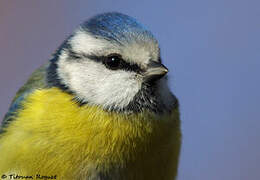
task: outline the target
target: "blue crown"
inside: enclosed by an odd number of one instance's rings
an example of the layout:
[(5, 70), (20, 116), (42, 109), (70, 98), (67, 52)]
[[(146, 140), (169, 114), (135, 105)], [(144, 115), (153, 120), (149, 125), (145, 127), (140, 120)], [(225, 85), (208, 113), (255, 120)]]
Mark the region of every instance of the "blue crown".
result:
[(106, 39), (118, 42), (126, 41), (130, 41), (134, 38), (151, 39), (155, 40), (155, 39), (151, 32), (133, 18), (127, 15), (121, 13), (113, 12), (109, 12), (111, 13), (106, 13), (95, 16), (87, 21), (81, 25), (82, 28), (90, 33), (95, 36), (101, 37)]

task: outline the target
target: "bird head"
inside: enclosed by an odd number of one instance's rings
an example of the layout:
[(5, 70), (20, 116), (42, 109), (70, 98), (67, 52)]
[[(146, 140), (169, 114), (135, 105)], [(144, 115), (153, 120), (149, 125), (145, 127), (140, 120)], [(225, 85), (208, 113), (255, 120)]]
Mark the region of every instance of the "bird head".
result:
[(110, 111), (125, 112), (129, 113), (136, 112), (141, 112), (145, 110), (151, 111), (155, 113), (169, 111), (176, 102), (176, 98), (171, 93), (167, 84), (167, 75), (168, 70), (162, 63), (159, 46), (157, 41), (150, 31), (145, 28), (133, 18), (123, 14), (122, 13), (106, 13), (95, 16), (84, 23), (67, 39), (54, 55), (48, 68), (48, 81), (49, 85), (58, 87), (72, 94), (78, 103), (99, 106), (106, 110)]

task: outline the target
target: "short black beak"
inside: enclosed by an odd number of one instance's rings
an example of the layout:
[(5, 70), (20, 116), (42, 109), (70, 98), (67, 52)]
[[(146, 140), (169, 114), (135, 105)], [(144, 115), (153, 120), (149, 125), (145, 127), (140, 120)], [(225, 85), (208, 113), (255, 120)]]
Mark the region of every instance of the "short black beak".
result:
[(145, 82), (149, 82), (158, 80), (164, 76), (168, 73), (168, 69), (162, 64), (159, 62), (152, 61), (148, 64), (147, 69), (144, 73), (144, 78)]

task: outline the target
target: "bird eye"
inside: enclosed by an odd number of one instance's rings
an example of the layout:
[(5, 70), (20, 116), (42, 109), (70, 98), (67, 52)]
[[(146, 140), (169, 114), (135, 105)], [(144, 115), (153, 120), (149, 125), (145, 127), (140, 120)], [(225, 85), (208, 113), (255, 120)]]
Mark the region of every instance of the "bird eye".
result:
[(103, 62), (107, 68), (114, 70), (116, 70), (120, 68), (121, 62), (121, 58), (119, 56), (115, 55), (111, 55), (111, 56), (106, 57)]

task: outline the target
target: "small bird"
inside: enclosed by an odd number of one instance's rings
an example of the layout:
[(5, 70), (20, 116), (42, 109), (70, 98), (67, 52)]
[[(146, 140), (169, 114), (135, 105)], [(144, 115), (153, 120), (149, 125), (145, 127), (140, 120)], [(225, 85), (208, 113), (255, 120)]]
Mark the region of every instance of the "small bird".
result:
[(48, 62), (33, 73), (27, 82), (17, 93), (2, 123), (0, 137), (0, 177), (5, 178), (22, 177), (30, 179), (89, 180), (171, 180), (176, 178), (181, 144), (181, 133), (178, 102), (177, 98), (171, 93), (167, 84), (167, 74), (168, 70), (162, 63), (158, 42), (151, 32), (130, 16), (115, 11), (94, 16), (79, 26), (63, 43)]

